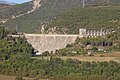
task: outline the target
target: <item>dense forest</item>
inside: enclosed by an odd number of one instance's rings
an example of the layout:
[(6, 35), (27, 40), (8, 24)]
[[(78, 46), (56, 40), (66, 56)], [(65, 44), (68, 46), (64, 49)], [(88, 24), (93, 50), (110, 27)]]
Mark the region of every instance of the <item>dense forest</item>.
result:
[(29, 55), (30, 56), (33, 50), (32, 46), (29, 44), (27, 42), (24, 38), (16, 38), (10, 37), (8, 36), (9, 32), (9, 31), (3, 28), (0, 28), (0, 61), (4, 61), (7, 60), (15, 55), (24, 55), (22, 56), (27, 55)]
[[(52, 56), (50, 60), (38, 60), (32, 59), (28, 57), (22, 56), (15, 56), (17, 57), (10, 58), (10, 59), (0, 63), (0, 73), (3, 74), (8, 75), (12, 75), (30, 77), (35, 77), (40, 79), (41, 78), (51, 78), (51, 80), (59, 80), (61, 77), (61, 80), (66, 80), (65, 78), (69, 78), (67, 80), (76, 80), (74, 79), (81, 80), (97, 80), (95, 79), (102, 80), (118, 80), (120, 77), (120, 64), (113, 61), (109, 62), (83, 62), (76, 60), (69, 59), (65, 60), (61, 60), (60, 58), (52, 58)], [(58, 79), (55, 79), (56, 78)]]

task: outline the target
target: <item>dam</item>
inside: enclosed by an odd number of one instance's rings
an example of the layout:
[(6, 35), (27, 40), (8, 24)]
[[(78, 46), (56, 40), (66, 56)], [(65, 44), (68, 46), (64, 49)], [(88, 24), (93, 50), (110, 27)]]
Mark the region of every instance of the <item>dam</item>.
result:
[(52, 52), (51, 51), (55, 52), (55, 50), (58, 50), (66, 47), (67, 43), (68, 44), (74, 43), (77, 37), (81, 38), (85, 37), (89, 38), (93, 38), (99, 36), (103, 36), (107, 34), (111, 34), (110, 33), (109, 31), (101, 30), (99, 31), (93, 30), (79, 29), (79, 34), (24, 34), (24, 35), (27, 40), (27, 42), (31, 44), (33, 48), (40, 52), (41, 53), (45, 52), (46, 51)]
[(47, 51), (51, 52), (51, 51), (55, 52), (55, 50), (58, 50), (66, 47), (67, 44), (75, 43), (74, 42), (79, 35), (56, 35), (42, 34), (25, 34), (25, 36), (27, 39), (28, 43), (32, 44), (33, 48), (37, 50), (42, 53), (43, 52)]

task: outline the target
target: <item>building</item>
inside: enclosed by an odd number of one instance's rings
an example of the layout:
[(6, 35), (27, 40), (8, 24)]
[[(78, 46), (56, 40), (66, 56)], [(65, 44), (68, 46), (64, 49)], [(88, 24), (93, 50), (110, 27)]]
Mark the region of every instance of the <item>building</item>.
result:
[(79, 29), (79, 37), (81, 38), (85, 37), (89, 38), (93, 38), (99, 36), (104, 36), (108, 34), (110, 34), (110, 32), (106, 30), (101, 30), (103, 29), (99, 30), (89, 30), (83, 29)]

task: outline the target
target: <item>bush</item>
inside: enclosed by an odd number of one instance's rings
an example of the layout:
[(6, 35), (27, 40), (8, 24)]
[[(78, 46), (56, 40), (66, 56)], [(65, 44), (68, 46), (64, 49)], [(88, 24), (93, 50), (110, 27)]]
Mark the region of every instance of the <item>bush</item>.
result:
[(24, 80), (22, 76), (18, 76), (14, 79), (17, 80)]
[(41, 54), (44, 56), (49, 56), (50, 55), (49, 51), (46, 51)]

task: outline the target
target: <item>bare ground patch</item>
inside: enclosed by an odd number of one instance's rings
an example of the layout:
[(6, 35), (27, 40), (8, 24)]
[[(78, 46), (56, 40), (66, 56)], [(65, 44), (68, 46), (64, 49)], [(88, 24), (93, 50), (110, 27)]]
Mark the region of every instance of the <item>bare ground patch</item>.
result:
[[(14, 76), (0, 75), (0, 76), (0, 80), (15, 80), (16, 77)], [(33, 78), (28, 78), (24, 77), (25, 80), (33, 80)]]
[[(116, 59), (119, 57), (90, 57), (76, 56), (72, 57), (62, 56), (57, 56), (57, 58), (60, 58), (64, 60), (71, 59), (76, 59), (81, 61), (85, 61), (94, 62), (92, 61), (99, 62), (104, 62), (107, 61), (105, 62), (114, 61), (120, 62), (120, 61)], [(50, 57), (43, 57), (43, 59), (51, 59), (50, 58)], [(36, 59), (42, 59), (41, 57), (33, 57)]]

